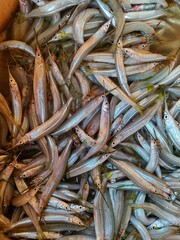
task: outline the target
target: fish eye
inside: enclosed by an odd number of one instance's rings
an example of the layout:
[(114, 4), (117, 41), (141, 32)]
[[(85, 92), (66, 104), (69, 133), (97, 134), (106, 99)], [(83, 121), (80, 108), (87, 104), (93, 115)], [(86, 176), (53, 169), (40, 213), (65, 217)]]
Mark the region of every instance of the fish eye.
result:
[(116, 145), (115, 144), (115, 142), (112, 142), (112, 146)]
[(164, 115), (164, 119), (167, 119), (169, 117), (166, 115)]
[(141, 44), (141, 47), (144, 48), (145, 48), (145, 44)]

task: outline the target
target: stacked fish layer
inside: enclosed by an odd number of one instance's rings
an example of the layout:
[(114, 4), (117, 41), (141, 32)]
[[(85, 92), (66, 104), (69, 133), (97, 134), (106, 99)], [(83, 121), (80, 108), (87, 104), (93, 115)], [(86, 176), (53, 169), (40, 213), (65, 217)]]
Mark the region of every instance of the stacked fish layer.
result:
[(9, 98), (0, 92), (0, 240), (17, 239), (106, 240), (121, 239), (131, 240), (140, 239), (146, 240), (155, 239), (172, 240), (179, 239), (180, 213), (180, 80), (179, 50), (180, 45), (176, 29), (179, 23), (180, 6), (178, 1), (152, 0), (52, 0), (19, 0), (19, 9), (9, 29), (9, 40), (0, 43), (0, 51), (5, 52), (7, 56), (7, 66), (9, 85)]

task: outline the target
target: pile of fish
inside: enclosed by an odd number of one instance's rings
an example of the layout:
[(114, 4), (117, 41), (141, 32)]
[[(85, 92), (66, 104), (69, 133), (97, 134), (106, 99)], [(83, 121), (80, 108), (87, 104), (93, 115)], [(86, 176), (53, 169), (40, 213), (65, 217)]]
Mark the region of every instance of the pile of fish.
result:
[(179, 1), (148, 0), (19, 0), (19, 9), (9, 29), (9, 40), (0, 43), (0, 51), (9, 55), (7, 65), (9, 77), (9, 98), (0, 92), (0, 240), (14, 239), (109, 240), (122, 239), (131, 240), (140, 239), (147, 240), (154, 239), (173, 240), (180, 239), (180, 88), (179, 41), (175, 41), (171, 52), (160, 53), (158, 49), (152, 50), (152, 44), (163, 43), (163, 31), (173, 32), (173, 22), (179, 21), (180, 6)]

